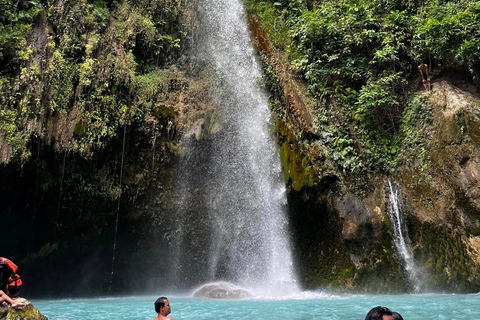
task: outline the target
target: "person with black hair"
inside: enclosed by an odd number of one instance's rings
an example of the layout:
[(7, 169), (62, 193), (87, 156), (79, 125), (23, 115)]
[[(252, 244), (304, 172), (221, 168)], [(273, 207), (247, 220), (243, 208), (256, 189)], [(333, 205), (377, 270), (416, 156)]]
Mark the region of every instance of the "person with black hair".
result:
[(20, 277), (16, 274), (17, 266), (10, 260), (6, 258), (0, 257), (0, 303), (3, 303), (5, 301), (15, 308), (22, 307), (25, 305), (12, 299), (14, 297), (18, 295), (19, 285), (21, 286), (21, 282)]
[(158, 315), (154, 320), (174, 320), (174, 319), (170, 317), (166, 317), (171, 313), (171, 307), (169, 302), (167, 298), (165, 297), (160, 297), (154, 302), (155, 310)]
[(365, 320), (394, 320), (391, 310), (385, 307), (379, 306), (372, 308), (368, 313), (365, 318)]

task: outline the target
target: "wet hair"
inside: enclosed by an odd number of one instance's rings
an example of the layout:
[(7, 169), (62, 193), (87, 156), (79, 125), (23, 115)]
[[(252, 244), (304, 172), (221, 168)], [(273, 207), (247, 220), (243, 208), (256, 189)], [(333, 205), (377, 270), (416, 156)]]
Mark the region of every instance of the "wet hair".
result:
[(403, 320), (403, 317), (397, 312), (392, 312), (392, 316), (394, 319), (395, 320)]
[(168, 298), (164, 297), (160, 297), (155, 301), (154, 305), (155, 307), (155, 311), (158, 313), (160, 313), (161, 307), (162, 309), (165, 305), (165, 300), (168, 300)]
[(392, 316), (392, 311), (389, 309), (385, 307), (379, 306), (372, 308), (368, 313), (365, 318), (365, 320), (382, 320), (383, 316), (386, 315)]
[(9, 296), (14, 297), (18, 295), (19, 293), (19, 287), (17, 286), (7, 285), (7, 289), (8, 293)]

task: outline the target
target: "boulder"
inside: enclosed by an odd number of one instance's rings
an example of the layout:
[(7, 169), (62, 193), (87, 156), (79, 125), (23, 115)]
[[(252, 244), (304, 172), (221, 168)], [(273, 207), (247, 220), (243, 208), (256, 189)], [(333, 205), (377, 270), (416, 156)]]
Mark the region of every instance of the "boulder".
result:
[(212, 283), (206, 284), (201, 287), (194, 293), (194, 297), (202, 298), (221, 299), (242, 299), (247, 298), (253, 296), (250, 292), (246, 290), (236, 286), (230, 283), (224, 282), (220, 282), (216, 283)]
[(16, 301), (26, 305), (22, 307), (13, 308), (9, 303), (5, 302), (0, 302), (0, 320), (16, 320), (20, 319), (25, 320), (49, 320), (44, 316), (35, 308), (33, 306), (29, 301), (23, 298), (18, 297), (13, 299)]

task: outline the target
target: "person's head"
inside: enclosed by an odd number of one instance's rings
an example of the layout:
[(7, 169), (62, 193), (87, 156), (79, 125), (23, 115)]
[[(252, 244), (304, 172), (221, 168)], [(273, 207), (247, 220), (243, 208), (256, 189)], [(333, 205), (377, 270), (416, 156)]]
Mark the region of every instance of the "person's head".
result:
[(400, 314), (396, 312), (392, 312), (392, 316), (394, 320), (403, 320), (403, 318)]
[(393, 320), (392, 311), (389, 309), (385, 307), (378, 306), (373, 308), (368, 312), (368, 313), (365, 318), (365, 320)]
[(165, 297), (160, 297), (154, 302), (155, 310), (158, 314), (161, 314), (165, 316), (171, 313), (171, 308), (168, 299)]
[(6, 287), (6, 293), (11, 297), (16, 297), (19, 293), (19, 288), (18, 286), (8, 285)]

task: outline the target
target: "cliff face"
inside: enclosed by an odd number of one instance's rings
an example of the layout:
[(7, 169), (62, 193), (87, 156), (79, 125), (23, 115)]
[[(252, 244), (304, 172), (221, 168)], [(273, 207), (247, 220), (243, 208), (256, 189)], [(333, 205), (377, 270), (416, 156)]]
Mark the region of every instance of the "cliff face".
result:
[[(0, 80), (0, 220), (9, 226), (2, 232), (6, 240), (2, 253), (20, 265), (26, 296), (62, 296), (140, 292), (161, 287), (168, 270), (172, 234), (176, 233), (175, 215), (179, 202), (174, 193), (183, 136), (201, 141), (193, 143), (208, 158), (209, 135), (218, 129), (213, 104), (215, 90), (210, 69), (190, 63), (186, 54), (195, 41), (196, 20), (194, 4), (174, 0), (148, 1), (61, 1), (10, 1), (0, 15), (2, 36)], [(287, 56), (297, 54), (294, 44), (278, 47), (283, 33), (290, 32), (281, 23), (269, 25), (270, 20), (252, 15), (248, 16), (265, 75), (265, 85), (270, 94), (287, 191), (296, 265), (302, 285), (310, 289), (321, 287), (347, 291), (404, 292), (412, 289), (393, 243), (391, 225), (388, 216), (388, 180), (401, 186), (404, 216), (422, 289), (462, 292), (479, 291), (480, 281), (479, 98), (460, 80), (447, 76), (449, 69), (436, 71), (431, 95), (420, 92), (420, 79), (409, 74), (410, 87), (390, 75), (377, 74), (381, 85), (370, 84), (371, 93), (389, 87), (382, 95), (368, 97), (368, 90), (362, 91), (363, 103), (378, 111), (348, 109), (343, 106), (361, 91), (355, 61), (349, 61), (347, 78), (355, 83), (350, 88), (335, 77), (335, 92), (323, 91), (321, 80), (330, 71), (311, 69), (307, 76)], [(265, 4), (268, 14), (286, 17), (290, 10), (304, 10), (299, 0), (283, 11), (286, 1), (278, 2)], [(118, 225), (113, 286), (111, 280), (114, 235)], [(401, 104), (386, 98), (408, 91)], [(402, 25), (402, 15), (390, 17), (395, 26)], [(361, 123), (366, 117), (377, 126), (373, 129)], [(336, 63), (334, 52), (323, 63)], [(384, 60), (376, 72), (392, 65)], [(332, 74), (347, 72), (337, 65)], [(371, 145), (375, 138), (385, 144)], [(384, 140), (378, 132), (388, 133)], [(316, 38), (303, 37), (314, 43)]]
[[(209, 70), (189, 70), (182, 61), (192, 41), (195, 19), (191, 5), (176, 1), (65, 1), (8, 1), (1, 4), (0, 99), (0, 199), (3, 204), (0, 213), (6, 241), (1, 253), (18, 263), (25, 285), (22, 294), (29, 296), (75, 296), (89, 294), (118, 294), (157, 287), (164, 275), (152, 272), (167, 264), (162, 257), (168, 249), (168, 235), (175, 227), (171, 214), (175, 199), (171, 196), (176, 177), (176, 160), (179, 155), (182, 136), (192, 127), (201, 126), (206, 115), (211, 109), (211, 88)], [(117, 232), (113, 285), (111, 279), (114, 241)], [(181, 71), (175, 65), (185, 66)]]
[[(429, 161), (428, 174), (422, 174), (418, 167), (405, 165), (399, 168), (398, 178), (404, 189), (406, 198), (411, 202), (415, 218), (421, 224), (414, 229), (413, 243), (417, 248), (419, 259), (425, 265), (428, 280), (440, 285), (446, 285), (457, 290), (477, 290), (478, 282), (478, 245), (480, 209), (478, 199), (479, 178), (478, 174), (479, 148), (479, 128), (478, 97), (458, 88), (449, 81), (441, 80), (433, 84), (432, 93), (429, 98), (432, 104), (432, 122), (426, 131), (425, 148)], [(442, 240), (436, 232), (446, 236)], [(428, 237), (424, 235), (425, 230)]]
[[(289, 188), (289, 201), (298, 269), (304, 286), (311, 288), (324, 287), (340, 290), (355, 290), (375, 292), (405, 292), (418, 288), (422, 290), (444, 290), (458, 292), (478, 291), (480, 284), (479, 271), (478, 228), (480, 221), (478, 201), (478, 159), (479, 155), (478, 124), (479, 97), (452, 84), (457, 84), (470, 91), (473, 87), (462, 79), (446, 78), (446, 72), (435, 71), (439, 79), (434, 81), (431, 93), (414, 90), (409, 94), (416, 102), (404, 107), (401, 143), (396, 167), (387, 171), (364, 171), (359, 182), (357, 172), (338, 165), (338, 156), (330, 148), (329, 138), (318, 124), (311, 121), (311, 114), (318, 114), (318, 102), (313, 102), (284, 54), (276, 48), (256, 15), (249, 15), (252, 34), (264, 66), (267, 86), (272, 93), (271, 100), (277, 119), (277, 131), (286, 181)], [(389, 216), (389, 197), (388, 181), (395, 181), (402, 191), (401, 204), (405, 209), (403, 214), (413, 252), (417, 276), (414, 284), (410, 282), (403, 262), (393, 242), (393, 231)], [(352, 140), (359, 139), (358, 127), (334, 99), (330, 99), (322, 112), (330, 116), (323, 120), (332, 126), (345, 128)], [(354, 148), (359, 156), (356, 161), (375, 161), (365, 144), (359, 141)], [(263, 23), (269, 24), (267, 13), (263, 12)]]

